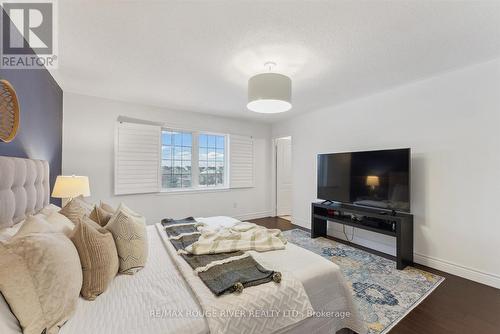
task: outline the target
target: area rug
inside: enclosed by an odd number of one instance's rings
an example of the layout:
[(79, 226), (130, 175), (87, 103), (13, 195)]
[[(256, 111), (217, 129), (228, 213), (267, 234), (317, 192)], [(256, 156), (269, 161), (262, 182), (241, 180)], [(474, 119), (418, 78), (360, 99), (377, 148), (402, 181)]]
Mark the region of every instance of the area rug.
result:
[(397, 270), (395, 262), (359, 249), (321, 237), (313, 239), (310, 238), (310, 233), (297, 229), (282, 232), (288, 241), (320, 255), (332, 261), (338, 265), (352, 288), (353, 295), (358, 305), (361, 315), (367, 326), (370, 334), (385, 334), (414, 308), (428, 296), (439, 284), (443, 282), (445, 278), (411, 267), (407, 267), (403, 270)]

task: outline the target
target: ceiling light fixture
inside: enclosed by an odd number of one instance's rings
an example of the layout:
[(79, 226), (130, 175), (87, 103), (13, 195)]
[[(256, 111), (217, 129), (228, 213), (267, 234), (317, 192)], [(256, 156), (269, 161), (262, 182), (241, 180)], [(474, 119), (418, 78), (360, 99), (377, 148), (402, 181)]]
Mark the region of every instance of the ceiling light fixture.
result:
[(248, 101), (247, 108), (252, 111), (259, 113), (275, 113), (286, 112), (292, 108), (291, 99), (291, 79), (287, 76), (272, 72), (273, 68), (277, 65), (273, 62), (268, 62), (263, 65), (268, 68), (269, 72), (258, 74), (250, 78), (248, 82)]

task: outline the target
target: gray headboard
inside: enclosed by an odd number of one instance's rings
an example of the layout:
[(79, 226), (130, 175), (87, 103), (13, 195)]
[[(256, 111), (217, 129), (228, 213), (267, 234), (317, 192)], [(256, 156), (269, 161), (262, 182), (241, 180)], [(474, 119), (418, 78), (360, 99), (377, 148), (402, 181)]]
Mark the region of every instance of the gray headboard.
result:
[(49, 174), (49, 165), (47, 161), (16, 158), (0, 156), (0, 228), (9, 227), (20, 222), (25, 219), (27, 215), (32, 214), (40, 210), (44, 207), (49, 204), (50, 195)]

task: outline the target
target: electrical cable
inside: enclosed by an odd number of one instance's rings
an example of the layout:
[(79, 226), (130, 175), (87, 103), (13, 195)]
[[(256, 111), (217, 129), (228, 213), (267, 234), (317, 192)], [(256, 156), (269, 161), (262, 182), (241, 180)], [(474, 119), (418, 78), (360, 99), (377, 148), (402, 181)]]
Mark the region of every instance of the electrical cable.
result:
[(355, 228), (353, 226), (352, 229), (352, 233), (351, 238), (350, 240), (346, 232), (346, 225), (343, 225), (343, 232), (345, 236), (346, 240), (350, 242), (353, 241), (354, 237), (354, 232)]

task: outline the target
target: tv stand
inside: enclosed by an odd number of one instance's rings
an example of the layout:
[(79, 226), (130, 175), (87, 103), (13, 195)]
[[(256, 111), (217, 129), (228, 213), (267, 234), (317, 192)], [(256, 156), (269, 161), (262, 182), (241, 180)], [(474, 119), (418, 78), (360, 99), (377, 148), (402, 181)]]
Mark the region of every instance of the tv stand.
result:
[[(327, 237), (327, 222), (329, 221), (352, 227), (386, 235), (396, 238), (396, 257), (385, 255), (396, 261), (396, 268), (400, 270), (413, 263), (413, 215), (385, 209), (363, 207), (350, 204), (330, 202), (324, 202), (312, 203), (311, 214), (311, 238), (323, 237)], [(376, 254), (381, 253), (362, 246), (363, 249)], [(343, 240), (335, 239), (340, 242), (344, 242)], [(358, 245), (351, 245), (355, 247)]]

